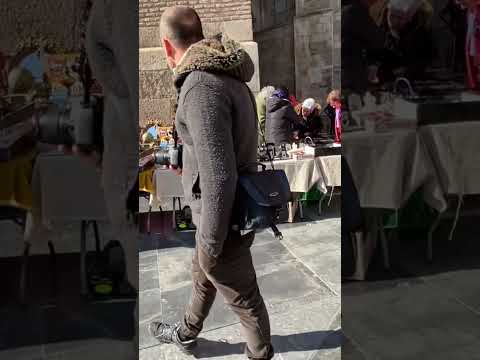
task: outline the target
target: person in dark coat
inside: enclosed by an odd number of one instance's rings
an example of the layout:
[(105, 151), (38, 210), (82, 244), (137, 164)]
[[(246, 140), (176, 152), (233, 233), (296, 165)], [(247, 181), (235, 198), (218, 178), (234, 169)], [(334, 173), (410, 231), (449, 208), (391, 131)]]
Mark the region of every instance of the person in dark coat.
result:
[(426, 0), (380, 0), (370, 7), (370, 15), (379, 28), (383, 30), (385, 38), (384, 48), (377, 60), (377, 80), (382, 83), (394, 81), (398, 76), (403, 76), (413, 80), (420, 79), (424, 75), (425, 70), (432, 60), (431, 24), (433, 15), (432, 5)]
[(307, 136), (314, 137), (319, 137), (321, 133), (326, 131), (321, 116), (322, 108), (320, 104), (316, 103), (315, 99), (311, 98), (307, 98), (303, 103), (299, 103), (295, 108), (295, 110), (299, 117), (300, 121), (296, 128), (299, 138), (303, 138)]
[(273, 143), (278, 146), (284, 144), (291, 144), (294, 140), (294, 131), (296, 126), (299, 122), (298, 116), (295, 111), (289, 99), (289, 94), (287, 88), (280, 87), (275, 91), (271, 97), (267, 99), (266, 122), (266, 143)]

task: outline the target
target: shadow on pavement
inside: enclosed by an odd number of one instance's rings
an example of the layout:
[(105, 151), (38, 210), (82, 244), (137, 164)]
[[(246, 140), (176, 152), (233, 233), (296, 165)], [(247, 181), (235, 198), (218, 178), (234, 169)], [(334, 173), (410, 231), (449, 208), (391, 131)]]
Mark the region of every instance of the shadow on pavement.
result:
[[(276, 353), (303, 352), (327, 349), (333, 349), (341, 347), (343, 339), (342, 333), (339, 329), (334, 331), (317, 331), (283, 336), (275, 335), (272, 336), (272, 342)], [(245, 343), (238, 343), (232, 344), (221, 341), (215, 341), (199, 338), (198, 343), (193, 355), (198, 359), (206, 358), (225, 357), (231, 355), (240, 355), (244, 353)]]

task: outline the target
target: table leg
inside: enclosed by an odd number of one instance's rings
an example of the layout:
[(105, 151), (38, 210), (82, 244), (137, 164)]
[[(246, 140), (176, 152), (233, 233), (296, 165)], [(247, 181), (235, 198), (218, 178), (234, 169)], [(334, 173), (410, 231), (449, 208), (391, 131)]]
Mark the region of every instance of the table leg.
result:
[(322, 208), (323, 202), (327, 195), (324, 192), (323, 194), (322, 192), (321, 197), (319, 201), (319, 208), (318, 212), (320, 216), (321, 215), (323, 211)]
[(384, 265), (385, 269), (390, 269), (390, 268), (389, 248), (387, 238), (385, 233), (385, 229), (383, 227), (382, 219), (381, 215), (379, 221), (378, 230), (380, 235), (380, 239), (382, 248)]
[(56, 255), (53, 243), (49, 240), (48, 244), (50, 256), (50, 267), (52, 286), (51, 290), (52, 292), (52, 298), (55, 298), (57, 291), (57, 279), (56, 275), (57, 275), (56, 259)]
[(434, 222), (430, 228), (428, 232), (427, 243), (427, 261), (432, 263), (433, 259), (433, 235), (440, 222), (442, 214), (440, 212)]
[(296, 212), (299, 204), (298, 199), (298, 194), (294, 193), (292, 193), (292, 201), (288, 203), (289, 218), (288, 221), (289, 223), (293, 223), (294, 221)]
[(147, 216), (147, 234), (150, 235), (151, 233), (151, 217), (152, 207), (150, 204)]
[(22, 263), (20, 277), (20, 284), (19, 293), (20, 303), (23, 305), (27, 304), (26, 303), (27, 281), (28, 283), (28, 268), (29, 252), (31, 244), (27, 242), (25, 242), (24, 250), (22, 259)]
[(86, 234), (87, 222), (82, 220), (81, 225), (81, 238), (80, 261), (80, 274), (81, 280), (80, 278), (81, 286), (81, 295), (85, 296), (88, 295), (87, 273), (86, 264)]
[(100, 239), (98, 225), (96, 221), (92, 221), (94, 231), (96, 250), (96, 251), (98, 255), (101, 251)]
[(172, 229), (175, 230), (176, 230), (177, 226), (176, 225), (176, 199), (174, 196), (173, 200), (173, 204), (172, 217)]

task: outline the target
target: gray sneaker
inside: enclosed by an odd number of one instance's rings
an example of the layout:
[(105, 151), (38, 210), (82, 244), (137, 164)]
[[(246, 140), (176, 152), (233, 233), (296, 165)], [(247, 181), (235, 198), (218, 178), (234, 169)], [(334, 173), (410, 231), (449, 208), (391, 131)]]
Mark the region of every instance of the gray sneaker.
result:
[(160, 322), (153, 322), (149, 324), (149, 333), (161, 343), (171, 344), (175, 344), (182, 352), (186, 354), (191, 355), (193, 350), (197, 344), (197, 340), (193, 339), (184, 341), (181, 340), (179, 334), (180, 324), (175, 324), (171, 325)]

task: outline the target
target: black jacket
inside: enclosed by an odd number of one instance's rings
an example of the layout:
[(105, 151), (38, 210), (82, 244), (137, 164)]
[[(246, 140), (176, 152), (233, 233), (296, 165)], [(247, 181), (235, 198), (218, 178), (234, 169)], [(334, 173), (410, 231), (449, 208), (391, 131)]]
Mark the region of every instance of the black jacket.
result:
[(298, 123), (298, 117), (291, 103), (287, 100), (272, 96), (267, 99), (266, 114), (266, 122), (265, 126), (266, 140), (267, 143), (274, 143), (275, 145), (279, 145), (293, 142), (293, 133)]
[(322, 123), (324, 124), (326, 131), (329, 135), (329, 136), (334, 138), (335, 136), (335, 121), (336, 113), (335, 108), (329, 105), (327, 105), (324, 109), (321, 114), (322, 119)]

